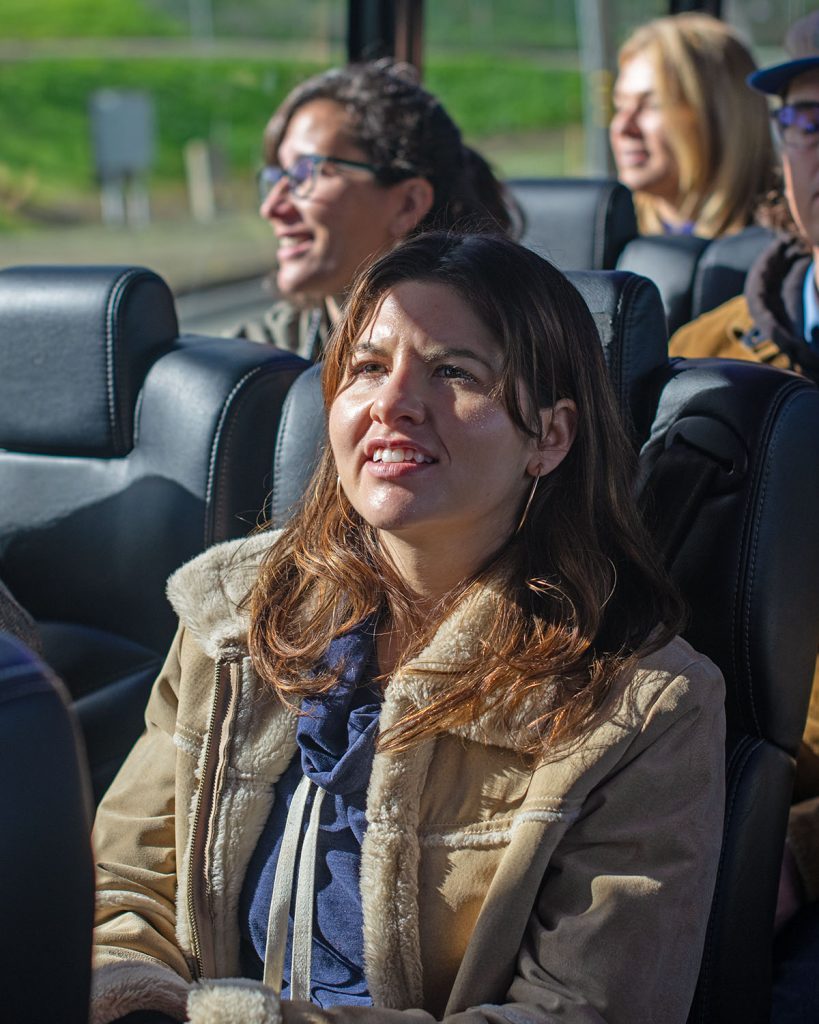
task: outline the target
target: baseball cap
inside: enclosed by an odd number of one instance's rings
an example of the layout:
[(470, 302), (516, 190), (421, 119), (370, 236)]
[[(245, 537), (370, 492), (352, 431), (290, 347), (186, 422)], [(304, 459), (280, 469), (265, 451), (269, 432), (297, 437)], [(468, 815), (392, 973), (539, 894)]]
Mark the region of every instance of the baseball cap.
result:
[(819, 9), (795, 21), (788, 31), (785, 41), (785, 48), (791, 57), (789, 61), (758, 70), (749, 75), (747, 79), (749, 85), (761, 92), (774, 95), (782, 95), (792, 79), (801, 74), (819, 67)]

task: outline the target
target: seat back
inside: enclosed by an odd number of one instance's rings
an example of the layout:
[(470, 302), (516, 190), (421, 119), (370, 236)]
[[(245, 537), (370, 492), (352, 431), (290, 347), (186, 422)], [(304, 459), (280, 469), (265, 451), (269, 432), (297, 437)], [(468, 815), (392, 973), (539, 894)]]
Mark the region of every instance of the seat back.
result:
[(794, 771), (794, 756), (803, 729), (819, 637), (819, 543), (814, 526), (819, 514), (819, 389), (801, 377), (756, 364), (723, 360), (692, 360), (673, 363), (665, 373), (651, 435), (641, 454), (641, 500), (671, 571), (693, 610), (686, 638), (719, 665), (725, 677), (728, 742), (726, 757), (727, 799), (723, 849), (697, 993), (689, 1019), (699, 1024), (768, 1021), (770, 989), (770, 951), (780, 864)]
[(614, 179), (528, 178), (508, 180), (507, 184), (525, 215), (525, 229), (521, 242), (554, 263), (563, 270), (608, 270), (614, 268), (619, 254), (628, 241), (637, 235), (636, 218), (630, 190)]
[(715, 308), (724, 302), (742, 293), (748, 272), (757, 258), (775, 239), (774, 231), (759, 226), (752, 226), (736, 234), (713, 240), (705, 250), (697, 265), (692, 294), (691, 319)]
[(89, 1003), (94, 889), (93, 862), (90, 838), (90, 795), (84, 759), (63, 688), (34, 655), (6, 633), (0, 633), (0, 774), (4, 781), (4, 796), (0, 809), (0, 969), (3, 980), (3, 1020), (21, 1022), (59, 1021), (68, 1024), (87, 1024)]
[(291, 353), (237, 339), (179, 337), (172, 296), (162, 279), (140, 267), (21, 267), (0, 271), (0, 488), (5, 496), (0, 511), (0, 576), (40, 624), (45, 656), (77, 699), (98, 789), (100, 771), (106, 778), (139, 733), (146, 694), (171, 640), (176, 620), (164, 594), (166, 578), (178, 566), (214, 542), (246, 533), (255, 523), (269, 490), (274, 441), (285, 392), (307, 363)]
[(619, 255), (617, 262), (617, 268), (649, 277), (656, 284), (661, 294), (666, 317), (669, 336), (692, 318), (694, 286), (698, 264), (709, 244), (709, 240), (693, 236), (640, 236), (627, 243)]
[[(621, 272), (577, 271), (567, 275), (586, 301), (597, 326), (610, 374), (624, 419), (637, 445), (645, 439), (651, 419), (654, 373), (667, 365), (667, 342), (662, 306), (656, 287), (644, 278)], [(303, 496), (327, 439), (320, 385), (320, 368), (318, 364), (306, 371), (293, 385), (286, 399), (276, 446), (273, 487), (271, 492), (270, 519), (274, 527), (283, 527)]]

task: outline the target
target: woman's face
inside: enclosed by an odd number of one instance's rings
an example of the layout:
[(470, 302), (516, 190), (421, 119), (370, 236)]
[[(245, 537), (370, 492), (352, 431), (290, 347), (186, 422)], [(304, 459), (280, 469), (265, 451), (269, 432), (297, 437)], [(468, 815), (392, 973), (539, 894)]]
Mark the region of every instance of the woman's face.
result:
[[(305, 198), (295, 197), (285, 178), (275, 186), (261, 205), (260, 215), (271, 222), (278, 242), (277, 285), (283, 296), (302, 294), (314, 299), (342, 295), (349, 287), (356, 273), (370, 258), (387, 250), (410, 229), (403, 214), (406, 206), (406, 181), (387, 187), (379, 185), (371, 171), (328, 163), (320, 166), (314, 187)], [(300, 157), (307, 155), (327, 156), (367, 163), (367, 154), (353, 142), (348, 116), (343, 107), (332, 100), (320, 99), (308, 103), (297, 110), (290, 121), (278, 151), (278, 164), (286, 170)]]
[(673, 204), (678, 200), (679, 178), (677, 162), (669, 143), (667, 114), (659, 99), (653, 64), (647, 55), (638, 53), (623, 65), (615, 83), (614, 92), (614, 115), (611, 122), (609, 134), (619, 180), (633, 191), (642, 191)]
[(343, 491), (358, 513), (380, 532), (414, 545), (468, 544), (488, 554), (498, 548), (516, 528), (523, 502), (542, 460), (538, 444), (515, 427), (502, 401), (491, 392), (501, 373), (502, 354), (493, 335), (457, 293), (443, 284), (407, 281), (387, 292), (375, 315), (352, 350), (348, 369), (329, 411), (330, 440)]

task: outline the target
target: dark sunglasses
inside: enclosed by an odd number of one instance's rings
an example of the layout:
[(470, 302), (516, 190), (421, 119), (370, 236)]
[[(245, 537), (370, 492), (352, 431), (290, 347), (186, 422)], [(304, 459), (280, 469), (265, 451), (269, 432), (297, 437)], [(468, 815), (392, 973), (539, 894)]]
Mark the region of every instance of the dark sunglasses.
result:
[(819, 143), (819, 102), (798, 102), (791, 104), (786, 104), (770, 113), (777, 128), (780, 139), (785, 146), (797, 149), (811, 148)]
[(264, 166), (258, 173), (257, 178), (260, 198), (263, 202), (270, 192), (283, 178), (287, 180), (288, 186), (293, 195), (302, 198), (309, 196), (315, 186), (323, 166), (328, 164), (368, 171), (374, 174), (379, 170), (372, 164), (328, 156), (310, 154), (301, 156), (288, 168), (271, 165)]

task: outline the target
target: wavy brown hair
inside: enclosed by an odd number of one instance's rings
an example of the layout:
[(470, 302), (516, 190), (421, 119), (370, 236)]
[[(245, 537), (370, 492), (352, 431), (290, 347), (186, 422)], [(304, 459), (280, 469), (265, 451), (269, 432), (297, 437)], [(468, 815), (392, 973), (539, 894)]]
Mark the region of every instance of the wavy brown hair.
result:
[(579, 419), (574, 443), (559, 467), (542, 479), (521, 529), (487, 557), (484, 567), (448, 595), (424, 621), (418, 621), (413, 599), (379, 544), (378, 536), (337, 489), (337, 470), (328, 444), (301, 507), (266, 558), (251, 595), (250, 653), (258, 672), (290, 703), (327, 689), (335, 681), (329, 672), (315, 671), (329, 642), (370, 616), (385, 616), (413, 638), (395, 670), (417, 657), (448, 613), (490, 578), (505, 580), (493, 624), (474, 657), (426, 708), (407, 716), (379, 738), (380, 748), (398, 750), (474, 720), (490, 707), (513, 721), (533, 688), (556, 685), (556, 699), (548, 711), (529, 721), (531, 739), (524, 752), (538, 755), (546, 742), (578, 740), (602, 712), (616, 679), (640, 656), (666, 643), (682, 624), (682, 603), (655, 555), (632, 498), (634, 459), (611, 388), (594, 322), (581, 296), (561, 272), (532, 252), (504, 238), (431, 233), (410, 239), (377, 261), (359, 280), (324, 357), (322, 385), (327, 410), (347, 378), (350, 354), (388, 291), (403, 281), (432, 282), (454, 289), (495, 336), (504, 358), (496, 393), (522, 434), (540, 437), (541, 412), (563, 397), (575, 401)]
[[(653, 66), (659, 102), (666, 108), (668, 140), (677, 163), (679, 178), (679, 210), (684, 218), (694, 223), (695, 233), (708, 238), (738, 231), (753, 222), (756, 209), (776, 183), (776, 159), (765, 98), (745, 84), (747, 76), (757, 68), (747, 47), (727, 24), (705, 13), (685, 13), (656, 19), (638, 27), (619, 49), (618, 62), (621, 68), (637, 55), (646, 55)], [(640, 191), (634, 197), (641, 233), (663, 233), (663, 227), (654, 196)]]
[(305, 104), (326, 98), (342, 106), (349, 118), (350, 139), (375, 167), (375, 180), (385, 187), (415, 175), (428, 179), (433, 188), (433, 205), (413, 233), (433, 229), (453, 229), (472, 232), (503, 232), (515, 237), (523, 231), (523, 213), (482, 155), (464, 143), (459, 129), (439, 99), (421, 86), (413, 66), (384, 59), (325, 70), (297, 86), (284, 100), (265, 128), (263, 143), (265, 162), (275, 165), (278, 161), (278, 152), (292, 118)]

